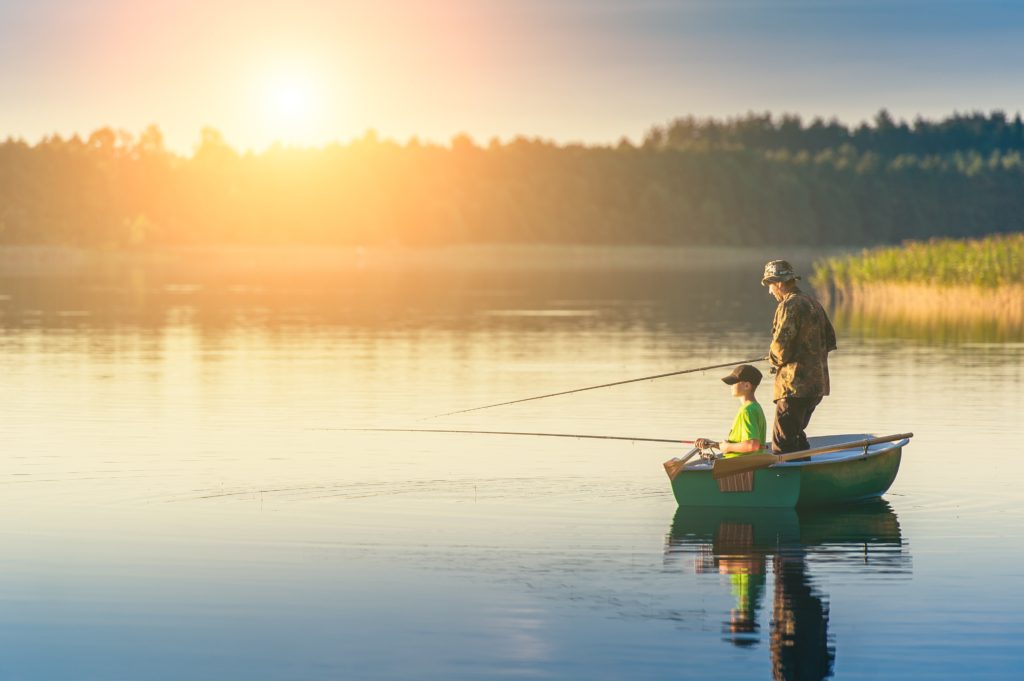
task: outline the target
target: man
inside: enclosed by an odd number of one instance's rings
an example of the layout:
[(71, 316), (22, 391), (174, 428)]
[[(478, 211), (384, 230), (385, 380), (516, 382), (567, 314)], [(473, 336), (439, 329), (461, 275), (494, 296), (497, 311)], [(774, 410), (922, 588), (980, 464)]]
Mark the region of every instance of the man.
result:
[(786, 260), (772, 260), (765, 265), (762, 282), (778, 302), (773, 322), (771, 343), (768, 358), (775, 376), (773, 399), (777, 407), (772, 437), (773, 450), (778, 454), (809, 449), (805, 431), (815, 408), (830, 391), (830, 385), (827, 361), (829, 352), (837, 349), (835, 331), (822, 306), (798, 287), (795, 281), (801, 278), (795, 274), (791, 265)]

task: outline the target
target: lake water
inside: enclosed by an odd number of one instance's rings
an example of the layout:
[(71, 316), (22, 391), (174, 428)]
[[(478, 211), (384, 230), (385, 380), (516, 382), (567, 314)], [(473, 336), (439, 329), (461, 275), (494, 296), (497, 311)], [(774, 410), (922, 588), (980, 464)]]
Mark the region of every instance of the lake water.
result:
[[(576, 253), (564, 268), (526, 251), (493, 261), (465, 257), (433, 266), (424, 262), (279, 268), (135, 267), (0, 279), (2, 390), (0, 529), (0, 679), (739, 679), (1019, 679), (1024, 665), (1024, 469), (1018, 424), (1023, 412), (1024, 336), (839, 323), (839, 351), (832, 355), (833, 391), (814, 415), (810, 434), (915, 432), (886, 501), (854, 509), (766, 513), (678, 512), (661, 462), (687, 449), (660, 444), (495, 436), (345, 432), (346, 427), (459, 428), (682, 438), (723, 436), (737, 407), (716, 370), (435, 419), (437, 413), (599, 383), (758, 356), (765, 351), (774, 303), (758, 284), (761, 256), (752, 253), (740, 262), (643, 254), (632, 265)], [(770, 421), (770, 385), (760, 390)]]

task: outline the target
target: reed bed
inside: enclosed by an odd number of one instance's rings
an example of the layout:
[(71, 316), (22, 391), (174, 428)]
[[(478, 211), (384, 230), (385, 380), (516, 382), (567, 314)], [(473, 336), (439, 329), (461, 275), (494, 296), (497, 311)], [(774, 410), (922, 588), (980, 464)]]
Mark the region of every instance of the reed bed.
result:
[(995, 288), (1003, 286), (1024, 284), (1024, 232), (969, 240), (937, 239), (925, 242), (906, 241), (901, 247), (887, 247), (865, 250), (856, 255), (827, 258), (815, 264), (815, 280), (819, 285), (830, 286), (840, 291), (849, 287), (887, 283), (914, 284), (931, 286)]
[(956, 324), (988, 323), (1015, 336), (1024, 328), (1024, 233), (965, 240), (942, 239), (925, 242), (908, 242), (899, 247), (886, 247), (863, 251), (859, 254), (827, 258), (815, 264), (813, 281), (822, 298), (838, 311), (855, 317), (929, 326), (940, 320)]

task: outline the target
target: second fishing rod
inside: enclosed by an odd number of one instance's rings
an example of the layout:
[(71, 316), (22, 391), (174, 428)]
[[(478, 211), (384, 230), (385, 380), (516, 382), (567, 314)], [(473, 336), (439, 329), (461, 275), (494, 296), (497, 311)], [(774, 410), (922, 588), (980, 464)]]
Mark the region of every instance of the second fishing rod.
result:
[(617, 381), (523, 398), (448, 412), (428, 417), (424, 420), (448, 416), (515, 404), (609, 387), (685, 374), (701, 372), (713, 369), (729, 367), (757, 362), (766, 361), (768, 357), (762, 356), (755, 358), (747, 359), (669, 372), (653, 375)]

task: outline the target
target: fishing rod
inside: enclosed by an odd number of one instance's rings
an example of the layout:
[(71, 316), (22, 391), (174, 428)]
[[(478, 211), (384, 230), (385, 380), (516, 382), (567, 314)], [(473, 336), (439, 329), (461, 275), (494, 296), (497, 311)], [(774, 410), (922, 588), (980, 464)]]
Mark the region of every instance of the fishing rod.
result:
[(519, 403), (581, 392), (585, 391), (672, 376), (705, 371), (712, 369), (728, 367), (768, 360), (766, 356), (761, 357), (719, 364), (677, 371), (619, 381), (525, 398), (443, 413), (428, 417), (422, 420), (426, 420)]
[(619, 436), (558, 433), (499, 431), (469, 430), (437, 429), (393, 428), (319, 428), (316, 430), (327, 430), (357, 432), (395, 432), (418, 433), (442, 433), (521, 436), (557, 437), (566, 438), (613, 440), (681, 444), (694, 444), (694, 440), (679, 440), (656, 438)]

